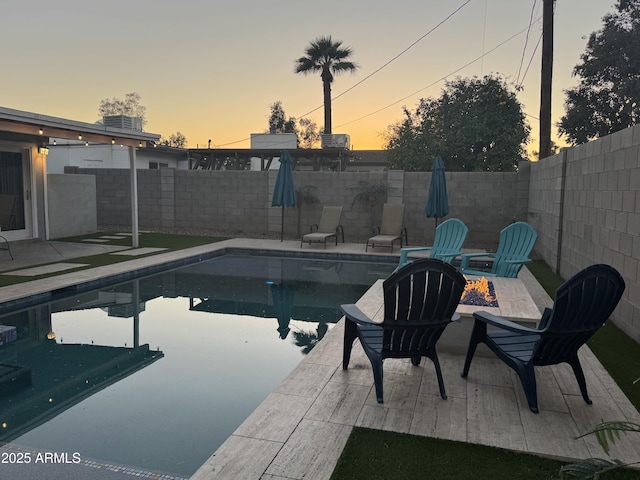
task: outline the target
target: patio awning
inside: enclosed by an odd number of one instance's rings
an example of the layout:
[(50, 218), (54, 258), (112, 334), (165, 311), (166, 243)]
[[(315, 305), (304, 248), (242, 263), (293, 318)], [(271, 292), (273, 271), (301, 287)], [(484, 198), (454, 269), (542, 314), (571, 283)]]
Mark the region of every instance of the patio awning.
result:
[(125, 145), (131, 147), (147, 147), (147, 142), (154, 143), (159, 141), (160, 135), (135, 130), (109, 127), (99, 124), (88, 123), (0, 107), (0, 131), (40, 137), (44, 143), (50, 138), (56, 138), (74, 140), (79, 139), (93, 143)]
[(136, 149), (145, 147), (149, 144), (156, 144), (162, 136), (137, 130), (109, 127), (100, 124), (88, 123), (0, 107), (0, 134), (24, 135), (36, 141), (39, 146), (47, 146), (51, 138), (78, 140), (94, 143), (111, 145), (116, 144), (126, 146), (130, 149), (132, 229), (132, 247), (138, 247), (138, 212), (137, 179), (135, 165)]

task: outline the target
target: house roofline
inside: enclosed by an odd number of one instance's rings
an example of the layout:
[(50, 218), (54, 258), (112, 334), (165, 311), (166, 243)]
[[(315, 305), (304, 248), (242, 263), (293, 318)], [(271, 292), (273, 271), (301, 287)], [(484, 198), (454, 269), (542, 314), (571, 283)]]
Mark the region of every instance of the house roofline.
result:
[(112, 142), (129, 146), (146, 146), (147, 142), (152, 143), (157, 143), (162, 135), (127, 129), (110, 127), (67, 119), (0, 107), (0, 130), (43, 137), (47, 139), (52, 138), (78, 139), (78, 135), (82, 135), (82, 139), (87, 141), (108, 144)]

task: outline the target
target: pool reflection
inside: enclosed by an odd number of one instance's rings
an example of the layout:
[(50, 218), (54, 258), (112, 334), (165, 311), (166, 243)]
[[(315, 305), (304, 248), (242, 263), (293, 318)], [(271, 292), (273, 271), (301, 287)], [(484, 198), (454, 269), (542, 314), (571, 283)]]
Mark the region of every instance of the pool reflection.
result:
[(192, 474), (320, 340), (341, 317), (338, 305), (356, 301), (374, 281), (389, 274), (395, 266), (251, 256), (225, 256), (214, 260), (69, 297), (0, 317), (6, 335), (0, 347), (0, 440), (38, 449), (79, 452), (85, 457), (187, 475)]

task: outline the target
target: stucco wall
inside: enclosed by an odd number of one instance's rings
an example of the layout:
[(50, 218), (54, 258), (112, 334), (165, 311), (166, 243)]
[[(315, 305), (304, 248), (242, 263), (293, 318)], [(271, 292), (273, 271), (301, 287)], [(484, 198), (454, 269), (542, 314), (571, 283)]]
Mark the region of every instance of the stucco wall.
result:
[(95, 232), (97, 228), (96, 187), (96, 178), (91, 175), (79, 175), (47, 174), (47, 193), (49, 220), (49, 237), (52, 239)]

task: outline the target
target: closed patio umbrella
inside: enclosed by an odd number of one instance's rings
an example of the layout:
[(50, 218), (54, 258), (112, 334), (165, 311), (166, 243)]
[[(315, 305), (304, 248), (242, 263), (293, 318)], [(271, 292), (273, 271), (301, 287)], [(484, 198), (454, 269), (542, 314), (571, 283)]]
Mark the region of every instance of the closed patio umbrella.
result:
[(425, 208), (425, 216), (428, 218), (434, 217), (436, 228), (438, 224), (438, 219), (446, 216), (449, 212), (444, 163), (441, 157), (437, 156), (432, 166), (432, 173), (427, 202)]
[(278, 330), (280, 338), (284, 340), (287, 336), (290, 330), (289, 323), (292, 317), (292, 312), (295, 290), (293, 286), (273, 283), (271, 286), (271, 290), (272, 298), (278, 322)]
[(296, 197), (292, 171), (292, 160), (288, 150), (283, 150), (280, 157), (280, 164), (275, 186), (272, 199), (272, 206), (282, 206), (281, 227), (281, 241), (283, 241), (284, 223), (284, 206), (296, 206)]

